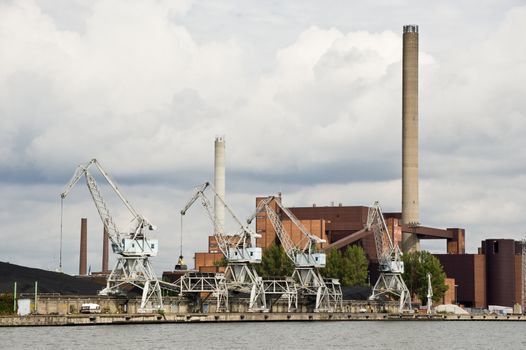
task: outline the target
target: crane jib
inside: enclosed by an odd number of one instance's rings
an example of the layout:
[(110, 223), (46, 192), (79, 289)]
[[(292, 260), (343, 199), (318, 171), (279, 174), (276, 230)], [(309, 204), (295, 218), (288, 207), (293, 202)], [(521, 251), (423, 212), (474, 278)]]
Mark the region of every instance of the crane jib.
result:
[[(85, 177), (87, 186), (102, 222), (108, 231), (108, 235), (112, 245), (112, 249), (115, 253), (127, 256), (156, 256), (158, 251), (158, 244), (157, 240), (148, 239), (145, 229), (152, 230), (157, 228), (134, 209), (130, 202), (126, 199), (114, 181), (102, 166), (96, 159), (91, 159), (87, 164), (78, 166), (73, 176), (61, 194), (61, 198), (66, 198), (69, 193), (82, 177)], [(110, 186), (133, 216), (132, 222), (134, 226), (129, 228), (128, 233), (124, 233), (118, 229), (105, 201), (98, 185), (95, 179), (89, 171), (92, 164), (96, 167)]]
[[(228, 263), (260, 263), (262, 256), (262, 249), (256, 246), (256, 239), (259, 236), (247, 227), (244, 226), (232, 210), (226, 203), (217, 193), (213, 187), (208, 181), (200, 185), (195, 187), (194, 192), (192, 196), (180, 212), (182, 216), (199, 200), (202, 205), (205, 209), (206, 214), (212, 224), (214, 231), (214, 235), (219, 249), (223, 254)], [(215, 197), (219, 199), (219, 203), (223, 206), (234, 220), (239, 226), (240, 231), (234, 234), (224, 235), (224, 227), (222, 223), (216, 219), (213, 211), (213, 207), (205, 192), (208, 188)]]

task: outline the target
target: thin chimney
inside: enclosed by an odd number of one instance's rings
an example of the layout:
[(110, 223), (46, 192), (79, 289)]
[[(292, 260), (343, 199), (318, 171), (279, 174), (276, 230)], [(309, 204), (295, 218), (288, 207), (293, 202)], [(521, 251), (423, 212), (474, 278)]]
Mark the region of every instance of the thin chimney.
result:
[(79, 275), (86, 275), (87, 273), (87, 218), (81, 218), (81, 223), (80, 242), (80, 246), (79, 267)]
[(108, 231), (105, 225), (103, 225), (103, 244), (102, 265), (102, 273), (108, 273), (109, 271), (108, 265), (109, 253), (108, 251), (109, 237)]
[[(225, 200), (225, 137), (216, 137), (215, 142), (214, 174), (214, 187), (217, 194), (224, 202)], [(223, 204), (217, 197), (214, 197), (214, 213), (215, 219), (218, 224), (216, 228), (218, 234), (223, 234), (225, 222), (225, 208)]]

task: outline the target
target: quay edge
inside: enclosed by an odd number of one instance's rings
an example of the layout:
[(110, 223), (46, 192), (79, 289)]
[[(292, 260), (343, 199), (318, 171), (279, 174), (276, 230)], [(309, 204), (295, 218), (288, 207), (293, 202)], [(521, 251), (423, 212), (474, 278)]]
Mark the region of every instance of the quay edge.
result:
[(302, 322), (315, 321), (526, 321), (526, 316), (522, 315), (447, 315), (397, 314), (375, 313), (360, 314), (348, 313), (219, 313), (165, 314), (98, 314), (76, 315), (41, 315), (19, 316), (0, 316), (0, 327), (33, 326), (70, 326), (93, 325), (140, 324), (192, 323), (237, 322), (289, 322), (298, 321)]

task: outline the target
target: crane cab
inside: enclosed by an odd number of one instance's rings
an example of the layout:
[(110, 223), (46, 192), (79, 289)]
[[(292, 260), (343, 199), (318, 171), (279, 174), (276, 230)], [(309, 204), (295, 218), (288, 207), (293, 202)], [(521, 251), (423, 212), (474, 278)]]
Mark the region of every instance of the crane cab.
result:
[(297, 253), (294, 258), (294, 265), (302, 267), (314, 267), (321, 268), (325, 267), (326, 263), (326, 253), (313, 253), (303, 252), (301, 253)]
[(312, 258), (316, 267), (325, 267), (326, 263), (326, 254), (324, 253), (314, 253), (313, 255), (312, 253)]
[(156, 256), (158, 252), (158, 240), (154, 239), (123, 239), (123, 250), (122, 255), (130, 255), (134, 256), (138, 255), (145, 256)]
[(257, 263), (261, 262), (262, 256), (262, 249), (259, 247), (251, 247), (247, 248), (228, 249), (226, 259), (231, 262), (244, 262)]

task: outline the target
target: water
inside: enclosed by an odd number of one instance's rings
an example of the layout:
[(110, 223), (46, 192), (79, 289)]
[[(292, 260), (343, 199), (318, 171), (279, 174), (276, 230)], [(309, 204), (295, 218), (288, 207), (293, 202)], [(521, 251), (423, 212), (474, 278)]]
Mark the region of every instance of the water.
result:
[(526, 349), (526, 322), (498, 322), (476, 321), (459, 322), (427, 321), (416, 322), (408, 321), (393, 322), (389, 321), (345, 321), (339, 322), (212, 323), (190, 324), (135, 325), (51, 327), (0, 328), (0, 349), (131, 349), (264, 349), (269, 350), (286, 349), (411, 349)]

